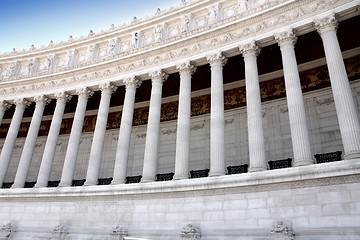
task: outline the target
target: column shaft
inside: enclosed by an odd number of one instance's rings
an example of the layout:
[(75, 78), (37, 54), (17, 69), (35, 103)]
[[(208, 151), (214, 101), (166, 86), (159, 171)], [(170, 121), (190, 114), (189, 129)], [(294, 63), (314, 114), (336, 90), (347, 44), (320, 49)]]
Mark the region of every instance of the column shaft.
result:
[(224, 125), (224, 101), (223, 78), (223, 73), (222, 69), (226, 61), (224, 56), (220, 53), (207, 57), (211, 67), (211, 102), (210, 125), (210, 171), (209, 176), (219, 176), (225, 174), (225, 148)]
[(144, 158), (143, 173), (141, 182), (149, 182), (154, 181), (157, 173), (158, 165), (159, 140), (160, 128), (161, 101), (162, 93), (162, 89), (164, 74), (162, 71), (157, 71), (150, 74), (152, 78), (152, 86), (150, 104), (148, 122), (146, 138)]
[(174, 180), (185, 179), (189, 178), (189, 172), (190, 150), (190, 128), (191, 106), (191, 75), (197, 68), (189, 62), (176, 66), (179, 70), (180, 76), (179, 106), (178, 109), (177, 130), (176, 144), (175, 167), (175, 171)]
[(13, 149), (15, 145), (16, 140), (20, 126), (23, 115), (25, 109), (29, 104), (28, 100), (22, 99), (16, 99), (15, 102), (16, 106), (14, 114), (6, 137), (0, 157), (0, 187), (1, 187), (4, 181), (12, 155)]
[(50, 178), (51, 170), (55, 154), (58, 138), (60, 132), (66, 101), (72, 97), (65, 92), (55, 94), (57, 101), (55, 109), (47, 139), (39, 171), (35, 187), (46, 187)]
[(36, 106), (27, 135), (22, 152), (14, 181), (13, 188), (20, 188), (24, 187), (30, 166), (34, 151), (39, 130), (40, 129), (41, 121), (45, 107), (49, 100), (46, 96), (39, 96), (35, 98)]
[(102, 91), (101, 99), (98, 112), (94, 134), (91, 148), (88, 167), (85, 185), (96, 185), (98, 182), (98, 177), (99, 179), (101, 161), (103, 152), (104, 142), (109, 111), (111, 95), (114, 90), (116, 90), (115, 86), (109, 83), (99, 86)]
[(87, 102), (89, 95), (93, 93), (88, 89), (86, 88), (78, 90), (78, 101), (74, 118), (70, 135), (69, 139), (62, 172), (61, 180), (59, 186), (62, 187), (67, 186), (71, 186), (75, 169), (78, 152), (84, 120), (86, 109)]
[(249, 151), (249, 172), (253, 172), (265, 170), (267, 169), (266, 165), (265, 146), (262, 114), (261, 103), (260, 90), (256, 57), (260, 50), (254, 41), (250, 43), (239, 47), (243, 55), (245, 64), (246, 97), (247, 109), (248, 137)]
[(315, 25), (322, 38), (329, 72), (331, 85), (338, 119), (341, 135), (345, 153), (344, 159), (351, 159), (360, 158), (360, 125), (355, 102), (352, 93), (342, 55), (338, 40), (336, 35), (337, 23), (335, 16), (331, 14), (331, 16), (315, 21)]
[(125, 183), (126, 179), (128, 160), (130, 144), (132, 127), (136, 88), (140, 86), (141, 81), (135, 77), (133, 77), (126, 80), (126, 90), (123, 108), (121, 119), (121, 123), (120, 128), (118, 140), (115, 161), (114, 171), (112, 184), (118, 184)]
[(296, 59), (294, 48), (294, 44), (296, 40), (296, 37), (292, 30), (276, 35), (275, 37), (279, 45), (281, 50), (285, 83), (287, 100), (291, 133), (293, 152), (294, 155), (293, 166), (300, 166), (314, 163), (312, 159), (310, 143), (304, 103), (302, 95), (300, 79)]

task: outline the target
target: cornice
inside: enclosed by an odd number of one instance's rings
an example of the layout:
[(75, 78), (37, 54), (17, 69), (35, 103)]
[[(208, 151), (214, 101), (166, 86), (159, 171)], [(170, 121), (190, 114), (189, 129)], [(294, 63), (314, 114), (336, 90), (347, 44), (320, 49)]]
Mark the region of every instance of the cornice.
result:
[[(169, 73), (176, 70), (175, 66), (181, 62), (191, 61), (198, 65), (205, 64), (205, 56), (220, 51), (229, 54), (233, 51), (238, 52), (237, 46), (253, 38), (262, 46), (274, 42), (273, 34), (276, 30), (293, 25), (294, 29), (298, 28), (306, 32), (314, 30), (313, 18), (330, 11), (338, 14), (351, 8), (359, 15), (358, 1), (352, 0), (284, 1), (273, 1), (280, 4), (252, 16), (251, 11), (244, 17), (234, 16), (220, 21), (215, 24), (194, 30), (183, 35), (164, 40), (160, 42), (114, 56), (99, 60), (94, 63), (87, 63), (79, 66), (50, 71), (49, 73), (30, 75), (23, 78), (5, 80), (1, 83), (0, 98), (8, 99), (15, 95), (22, 95), (42, 92), (47, 93), (62, 90), (70, 91), (81, 84), (91, 87), (95, 86), (104, 81), (109, 81), (119, 85), (125, 84), (121, 80), (135, 75), (143, 79), (148, 79), (148, 72), (155, 69), (165, 69)], [(304, 29), (303, 25), (308, 25), (308, 29)], [(297, 35), (302, 33), (297, 29)]]

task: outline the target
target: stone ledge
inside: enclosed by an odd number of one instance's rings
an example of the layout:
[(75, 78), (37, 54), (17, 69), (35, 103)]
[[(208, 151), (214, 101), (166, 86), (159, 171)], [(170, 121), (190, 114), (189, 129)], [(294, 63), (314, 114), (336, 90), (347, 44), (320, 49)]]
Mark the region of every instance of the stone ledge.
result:
[[(355, 176), (360, 174), (360, 159), (354, 159), (352, 160), (345, 160), (338, 162), (333, 162), (315, 165), (312, 165), (267, 171), (211, 177), (196, 179), (176, 180), (164, 182), (155, 182), (126, 185), (125, 184), (115, 185), (90, 186), (70, 187), (46, 188), (24, 189), (0, 189), (0, 199), (9, 198), (38, 198), (61, 197), (108, 196), (120, 195), (124, 196), (129, 195), (156, 194), (213, 190), (220, 190), (243, 187), (254, 187), (264, 185), (287, 184), (291, 183), (299, 186), (301, 181), (318, 180), (335, 177), (348, 177)], [(306, 184), (307, 188), (310, 185)]]

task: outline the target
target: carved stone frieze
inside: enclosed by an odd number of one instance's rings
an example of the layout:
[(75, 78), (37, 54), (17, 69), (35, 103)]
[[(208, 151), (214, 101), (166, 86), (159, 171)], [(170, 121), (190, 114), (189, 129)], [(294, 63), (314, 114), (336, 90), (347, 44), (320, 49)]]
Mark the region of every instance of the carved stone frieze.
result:
[(328, 98), (319, 100), (321, 99), (318, 100), (317, 98), (314, 98), (314, 100), (316, 104), (316, 105), (320, 106), (325, 105), (329, 105), (333, 103), (334, 103), (334, 98), (332, 97)]
[(111, 233), (110, 234), (110, 239), (113, 240), (123, 240), (126, 238), (123, 238), (128, 236), (128, 229), (125, 227), (124, 227), (117, 226), (113, 228)]
[(68, 226), (63, 225), (59, 224), (52, 229), (52, 233), (50, 239), (53, 240), (65, 240), (67, 235), (69, 234), (69, 230)]
[(269, 240), (295, 240), (295, 235), (292, 229), (292, 227), (290, 223), (282, 220), (275, 220), (273, 223), (272, 228), (271, 232), (270, 230)]
[(180, 235), (181, 239), (184, 240), (188, 239), (197, 240), (201, 239), (201, 233), (199, 227), (196, 226), (192, 224), (186, 224), (182, 229)]
[(0, 239), (5, 240), (10, 240), (16, 231), (16, 229), (15, 225), (10, 222), (7, 223), (3, 225), (2, 224), (0, 235)]

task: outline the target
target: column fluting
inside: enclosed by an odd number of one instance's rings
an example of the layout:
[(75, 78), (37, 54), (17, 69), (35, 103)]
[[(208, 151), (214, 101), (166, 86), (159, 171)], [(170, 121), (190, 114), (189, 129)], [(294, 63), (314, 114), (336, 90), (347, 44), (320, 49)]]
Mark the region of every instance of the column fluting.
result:
[(312, 159), (309, 135), (305, 110), (304, 102), (302, 94), (300, 79), (297, 64), (294, 47), (297, 38), (292, 29), (281, 33), (275, 34), (275, 38), (281, 50), (283, 67), (285, 82), (287, 101), (291, 134), (294, 158), (293, 162), (293, 166), (299, 166), (313, 164), (314, 162)]
[(245, 64), (245, 77), (246, 93), (247, 113), (248, 133), (249, 155), (249, 172), (253, 172), (265, 170), (267, 169), (266, 161), (265, 148), (265, 144), (263, 126), (263, 121), (261, 103), (259, 80), (258, 76), (257, 61), (257, 56), (261, 50), (258, 46), (255, 41), (253, 41), (247, 44), (239, 46), (240, 51), (243, 56)]
[(76, 92), (78, 95), (78, 101), (73, 122), (67, 148), (60, 182), (59, 187), (70, 186), (72, 185), (72, 182), (78, 154), (79, 147), (84, 120), (88, 98), (92, 96), (93, 91), (85, 87), (86, 88), (77, 89)]
[(106, 129), (109, 111), (111, 95), (118, 88), (112, 84), (108, 82), (109, 83), (100, 84), (99, 87), (101, 90), (101, 98), (99, 106), (95, 128), (94, 133), (90, 154), (87, 172), (85, 185), (97, 185), (100, 172), (100, 167), (102, 158)]
[(322, 38), (331, 84), (339, 125), (341, 135), (345, 153), (344, 159), (351, 159), (360, 158), (360, 125), (355, 103), (349, 82), (344, 62), (336, 33), (338, 24), (334, 14), (321, 19), (315, 20), (315, 26)]
[(124, 102), (121, 119), (120, 128), (117, 146), (114, 169), (112, 184), (121, 184), (126, 182), (126, 178), (129, 152), (131, 136), (133, 116), (136, 90), (142, 83), (140, 79), (134, 76), (129, 78), (124, 81), (126, 86), (126, 90)]
[(60, 131), (66, 102), (70, 100), (72, 96), (65, 92), (61, 92), (53, 94), (57, 100), (56, 105), (52, 119), (51, 124), (46, 142), (43, 154), (35, 187), (47, 187), (51, 172), (51, 168), (53, 163), (57, 144), (58, 138)]
[(191, 107), (191, 75), (196, 71), (196, 67), (188, 61), (182, 64), (176, 66), (179, 71), (180, 77), (179, 104), (178, 110), (177, 129), (176, 144), (175, 167), (175, 172), (174, 179), (176, 180), (189, 178), (189, 172), (190, 150), (190, 129)]
[(12, 118), (10, 126), (1, 152), (0, 159), (0, 187), (1, 187), (4, 181), (12, 155), (18, 133), (25, 108), (27, 107), (32, 103), (27, 100), (23, 98), (14, 100), (16, 106), (14, 114)]
[(36, 103), (35, 110), (33, 114), (29, 129), (27, 135), (24, 145), (15, 177), (14, 183), (11, 188), (21, 188), (25, 186), (26, 179), (29, 171), (35, 147), (38, 134), (40, 127), (43, 114), (45, 107), (51, 100), (46, 96), (42, 95), (40, 96), (36, 96), (34, 99)]
[(224, 117), (224, 99), (223, 76), (223, 67), (226, 63), (226, 59), (221, 52), (214, 54), (206, 57), (210, 65), (211, 69), (211, 95), (210, 130), (210, 169), (209, 176), (216, 176), (225, 175), (225, 154)]
[(141, 182), (150, 182), (155, 181), (158, 165), (159, 142), (160, 126), (161, 106), (162, 90), (163, 82), (167, 79), (168, 75), (161, 70), (157, 70), (149, 73), (152, 81), (152, 88), (151, 93), (149, 113), (147, 129), (146, 138), (144, 158), (143, 171)]

